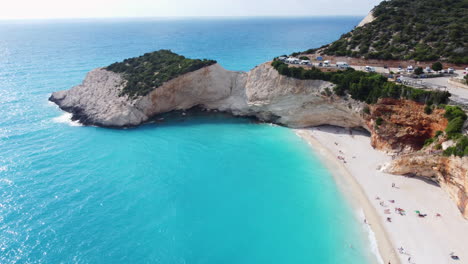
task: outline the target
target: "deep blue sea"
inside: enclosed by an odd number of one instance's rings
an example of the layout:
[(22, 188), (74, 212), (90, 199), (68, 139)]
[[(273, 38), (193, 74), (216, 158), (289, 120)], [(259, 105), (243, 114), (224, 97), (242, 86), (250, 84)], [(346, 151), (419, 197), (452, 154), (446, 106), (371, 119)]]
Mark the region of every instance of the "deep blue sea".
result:
[(47, 100), (51, 92), (69, 88), (80, 83), (88, 70), (158, 49), (169, 49), (189, 57), (217, 59), (226, 69), (246, 71), (274, 56), (320, 46), (336, 39), (359, 23), (360, 17), (325, 18), (185, 19), (0, 21), (0, 263), (250, 263), (254, 264), (317, 263), (363, 264), (375, 262), (366, 231), (330, 174), (309, 147), (289, 129), (221, 115), (197, 115), (171, 118), (166, 123), (145, 125), (139, 128), (122, 130), (79, 126), (67, 121), (66, 115)]

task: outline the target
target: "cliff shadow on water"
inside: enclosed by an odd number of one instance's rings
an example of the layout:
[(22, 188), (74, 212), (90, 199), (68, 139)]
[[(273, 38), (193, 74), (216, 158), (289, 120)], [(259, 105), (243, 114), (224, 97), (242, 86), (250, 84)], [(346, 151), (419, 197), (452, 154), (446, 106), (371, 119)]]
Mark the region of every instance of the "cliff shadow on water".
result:
[(142, 125), (127, 127), (107, 127), (105, 128), (118, 129), (156, 129), (163, 126), (179, 127), (190, 126), (205, 124), (264, 124), (254, 116), (237, 116), (228, 112), (206, 109), (200, 106), (196, 106), (186, 110), (176, 110), (161, 114), (155, 115)]

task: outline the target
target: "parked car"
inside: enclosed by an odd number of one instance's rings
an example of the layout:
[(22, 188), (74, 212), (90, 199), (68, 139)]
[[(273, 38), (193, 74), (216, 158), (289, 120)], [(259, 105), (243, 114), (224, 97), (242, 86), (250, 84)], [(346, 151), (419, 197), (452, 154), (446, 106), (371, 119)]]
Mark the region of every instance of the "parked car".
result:
[(348, 63), (344, 62), (337, 62), (336, 65), (336, 67), (341, 69), (345, 69), (349, 68), (349, 67)]
[(449, 74), (452, 74), (456, 71), (452, 68), (448, 68), (448, 70), (447, 70)]

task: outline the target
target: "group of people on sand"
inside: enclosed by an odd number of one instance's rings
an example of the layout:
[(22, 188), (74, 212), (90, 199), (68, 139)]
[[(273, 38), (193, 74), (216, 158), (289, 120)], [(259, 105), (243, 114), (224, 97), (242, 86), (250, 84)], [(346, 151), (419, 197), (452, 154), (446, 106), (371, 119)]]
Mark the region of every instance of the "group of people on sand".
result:
[[(408, 257), (408, 263), (415, 263), (413, 262), (412, 261), (412, 257), (409, 253), (405, 251), (403, 247), (399, 247), (398, 250), (400, 254), (409, 256)], [(395, 213), (402, 215), (400, 216), (405, 216), (407, 212), (403, 209), (398, 207), (395, 207)], [(383, 207), (387, 207), (387, 206), (384, 201), (382, 201), (380, 197), (376, 196), (376, 200), (380, 200), (379, 204)], [(452, 252), (451, 254), (450, 252), (450, 257), (454, 260), (459, 260), (459, 257)], [(427, 216), (427, 214), (423, 214), (419, 211), (415, 211), (418, 216), (422, 218)], [(387, 214), (391, 214), (390, 209), (384, 209), (384, 213)], [(392, 218), (391, 217), (387, 217), (387, 222), (392, 222)], [(395, 188), (400, 189), (394, 184), (396, 183), (392, 183), (392, 188)], [(442, 217), (440, 213), (438, 213), (434, 216), (438, 217)], [(395, 203), (395, 200), (389, 200), (390, 203)], [(391, 264), (390, 260), (388, 263)]]
[(342, 156), (337, 156), (337, 159), (343, 161), (343, 163), (347, 163), (344, 157)]

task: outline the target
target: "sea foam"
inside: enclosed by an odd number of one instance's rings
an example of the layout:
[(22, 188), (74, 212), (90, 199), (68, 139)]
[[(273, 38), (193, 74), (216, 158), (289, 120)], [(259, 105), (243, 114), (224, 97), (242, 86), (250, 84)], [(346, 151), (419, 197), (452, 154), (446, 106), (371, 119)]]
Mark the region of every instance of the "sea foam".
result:
[(73, 121), (72, 118), (72, 114), (70, 113), (65, 113), (61, 115), (52, 119), (54, 123), (63, 123), (67, 124), (71, 126), (82, 126), (82, 124), (77, 121)]
[[(370, 249), (377, 259), (379, 263), (384, 264), (382, 257), (379, 252), (377, 239), (375, 233), (369, 224), (365, 224), (365, 225), (364, 229), (367, 234)], [(358, 211), (359, 218), (362, 219), (366, 219), (364, 211), (362, 209)]]

